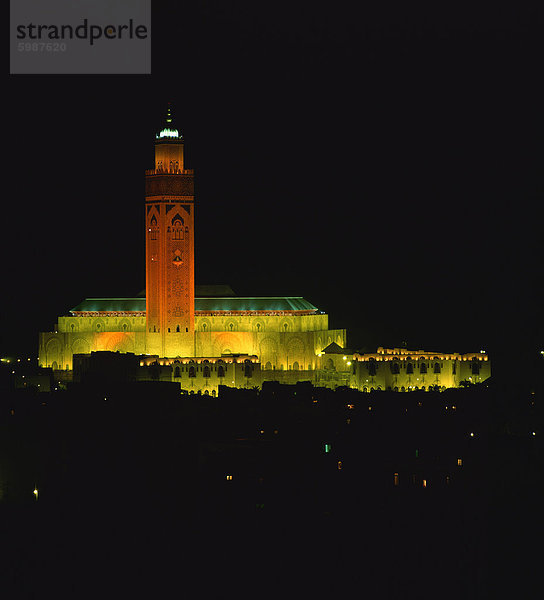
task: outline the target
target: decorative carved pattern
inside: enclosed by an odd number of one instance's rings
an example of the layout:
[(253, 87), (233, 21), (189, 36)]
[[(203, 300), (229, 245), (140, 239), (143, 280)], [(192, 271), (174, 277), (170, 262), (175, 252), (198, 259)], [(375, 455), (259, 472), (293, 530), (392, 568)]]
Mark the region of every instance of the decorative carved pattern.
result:
[(154, 175), (146, 177), (146, 196), (194, 196), (194, 179), (193, 175)]

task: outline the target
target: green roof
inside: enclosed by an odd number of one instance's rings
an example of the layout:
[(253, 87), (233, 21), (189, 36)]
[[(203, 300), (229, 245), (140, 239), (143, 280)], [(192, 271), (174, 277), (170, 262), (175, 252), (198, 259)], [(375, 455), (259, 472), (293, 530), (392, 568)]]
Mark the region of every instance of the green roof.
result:
[(195, 298), (195, 311), (267, 311), (271, 312), (278, 311), (314, 311), (318, 309), (302, 297), (213, 297), (208, 298)]
[[(195, 311), (208, 312), (261, 311), (269, 312), (284, 311), (318, 311), (316, 307), (302, 297), (241, 297), (232, 296), (228, 297), (201, 297), (195, 298)], [(134, 298), (87, 298), (69, 311), (73, 312), (146, 312), (146, 300), (144, 296)]]
[(144, 296), (143, 298), (87, 298), (69, 311), (72, 312), (94, 312), (98, 311), (105, 312), (123, 312), (146, 311), (146, 300)]

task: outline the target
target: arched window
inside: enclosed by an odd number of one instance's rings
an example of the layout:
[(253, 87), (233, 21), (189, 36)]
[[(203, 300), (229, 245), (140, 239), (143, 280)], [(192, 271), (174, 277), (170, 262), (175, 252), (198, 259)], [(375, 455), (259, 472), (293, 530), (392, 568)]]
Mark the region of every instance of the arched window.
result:
[(174, 372), (174, 377), (180, 377), (181, 375), (180, 371), (180, 367), (178, 366), (176, 366)]
[(441, 372), (440, 363), (436, 362), (434, 365), (434, 372), (435, 374), (439, 374)]
[(203, 377), (209, 378), (210, 376), (210, 367), (209, 365), (205, 365), (203, 368)]
[(158, 232), (159, 230), (156, 217), (153, 215), (150, 221), (148, 229), (149, 239), (152, 240), (157, 240), (158, 238)]
[(409, 374), (413, 374), (413, 364), (414, 363), (408, 362), (406, 366), (406, 373)]
[(184, 236), (184, 222), (182, 217), (178, 214), (176, 214), (171, 221), (172, 228), (171, 229), (172, 235), (172, 239), (177, 240), (183, 240)]
[(471, 363), (471, 371), (472, 375), (479, 375), (481, 366), (480, 363), (476, 357), (473, 357)]
[(390, 369), (392, 374), (399, 374), (400, 372), (400, 368), (398, 359), (395, 359), (390, 362)]
[(374, 376), (375, 376), (377, 372), (377, 368), (376, 361), (372, 358), (370, 358), (367, 364), (367, 367), (369, 375)]
[(225, 377), (225, 368), (223, 364), (219, 364), (217, 367), (217, 376), (223, 378), (221, 377)]
[(427, 367), (426, 363), (422, 362), (421, 364), (420, 362), (420, 373), (422, 374), (426, 374), (427, 372)]
[(190, 365), (189, 368), (189, 372), (188, 376), (191, 377), (196, 377), (196, 370), (194, 365)]

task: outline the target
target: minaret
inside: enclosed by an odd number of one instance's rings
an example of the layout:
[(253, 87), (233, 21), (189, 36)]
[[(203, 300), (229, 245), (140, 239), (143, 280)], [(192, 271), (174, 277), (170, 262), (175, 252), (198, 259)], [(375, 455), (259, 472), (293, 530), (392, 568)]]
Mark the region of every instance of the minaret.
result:
[(146, 349), (147, 354), (157, 354), (162, 357), (193, 356), (194, 352), (194, 172), (184, 168), (184, 148), (183, 137), (174, 124), (169, 104), (164, 127), (155, 137), (155, 169), (146, 171), (146, 317), (147, 326)]

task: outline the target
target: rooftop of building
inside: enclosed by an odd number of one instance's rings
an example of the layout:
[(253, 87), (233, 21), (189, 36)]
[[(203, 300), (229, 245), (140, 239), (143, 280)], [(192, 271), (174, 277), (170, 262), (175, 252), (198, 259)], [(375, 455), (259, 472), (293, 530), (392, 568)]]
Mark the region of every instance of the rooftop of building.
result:
[[(313, 314), (319, 312), (317, 308), (302, 297), (282, 296), (270, 296), (256, 297), (227, 295), (223, 296), (209, 295), (195, 297), (195, 312), (200, 314), (211, 313), (278, 313), (289, 312)], [(109, 298), (87, 298), (69, 310), (71, 314), (88, 313), (145, 313), (146, 307), (146, 297), (139, 296), (137, 297)]]

